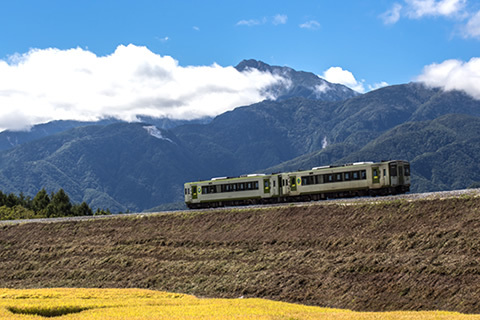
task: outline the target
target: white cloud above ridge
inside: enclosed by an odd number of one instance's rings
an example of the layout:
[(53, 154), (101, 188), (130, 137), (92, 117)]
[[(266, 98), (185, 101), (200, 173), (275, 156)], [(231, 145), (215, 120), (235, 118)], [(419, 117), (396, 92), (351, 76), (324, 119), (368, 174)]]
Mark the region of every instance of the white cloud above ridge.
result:
[(363, 82), (365, 81), (357, 81), (354, 76), (350, 71), (342, 69), (341, 67), (331, 67), (325, 71), (321, 77), (329, 82), (333, 83), (342, 84), (358, 92), (363, 93), (366, 91)]
[(480, 100), (480, 57), (475, 57), (466, 62), (454, 59), (444, 61), (441, 63), (436, 63), (426, 66), (423, 70), (422, 74), (418, 76), (415, 80), (421, 82), (430, 87), (439, 87), (446, 91), (455, 90), (463, 91), (474, 98)]
[[(330, 67), (320, 77), (332, 83), (341, 84), (360, 93), (363, 93), (381, 88), (390, 85), (384, 81), (371, 85), (369, 84), (365, 84), (365, 80), (357, 80), (351, 71), (345, 70), (340, 67)], [(330, 88), (321, 86), (316, 89), (320, 92), (325, 92)]]
[(254, 69), (239, 73), (234, 67), (222, 67), (216, 64), (209, 66), (193, 66), (181, 67), (173, 57), (157, 55), (146, 48), (133, 45), (120, 46), (108, 56), (97, 56), (90, 51), (79, 48), (66, 50), (54, 49), (34, 49), (22, 55), (18, 54), (11, 57), (6, 61), (0, 59), (0, 130), (19, 130), (28, 129), (31, 125), (56, 120), (96, 120), (107, 117), (113, 117), (127, 121), (136, 121), (136, 116), (167, 117), (181, 119), (192, 119), (204, 116), (214, 116), (242, 105), (248, 105), (272, 97), (267, 96), (265, 88), (284, 80), (280, 77)]

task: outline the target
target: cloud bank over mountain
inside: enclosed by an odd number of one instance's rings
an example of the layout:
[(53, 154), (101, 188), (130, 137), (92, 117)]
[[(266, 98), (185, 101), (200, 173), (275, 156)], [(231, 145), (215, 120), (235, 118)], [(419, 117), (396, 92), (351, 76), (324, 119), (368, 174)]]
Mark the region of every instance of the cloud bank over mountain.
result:
[(6, 60), (0, 60), (0, 129), (23, 130), (37, 123), (66, 119), (77, 120), (96, 120), (107, 117), (113, 117), (128, 121), (135, 121), (138, 115), (157, 117), (168, 117), (178, 119), (192, 119), (207, 116), (214, 116), (242, 105), (248, 105), (269, 98), (266, 88), (283, 81), (281, 77), (255, 70), (239, 72), (234, 67), (223, 67), (216, 64), (209, 66), (182, 66), (172, 57), (155, 54), (145, 47), (131, 45), (125, 46), (121, 45), (109, 56), (98, 56), (87, 50), (79, 48), (66, 50), (52, 48), (46, 49), (33, 49), (26, 53), (11, 56)]
[(437, 64), (432, 64), (425, 67), (422, 74), (415, 80), (422, 82), (431, 87), (440, 87), (447, 91), (452, 90), (460, 90), (465, 92), (476, 99), (480, 99), (480, 58), (475, 57), (466, 62), (453, 59)]

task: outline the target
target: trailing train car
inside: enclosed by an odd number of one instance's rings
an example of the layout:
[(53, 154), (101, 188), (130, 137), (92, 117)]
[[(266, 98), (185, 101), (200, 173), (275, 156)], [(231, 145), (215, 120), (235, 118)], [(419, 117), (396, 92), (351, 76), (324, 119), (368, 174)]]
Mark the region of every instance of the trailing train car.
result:
[(309, 170), (284, 173), (279, 173), (267, 175), (263, 174), (253, 174), (236, 177), (220, 177), (209, 180), (185, 183), (184, 188), (186, 205), (190, 208), (201, 208), (287, 202), (321, 200), (331, 198), (386, 195), (397, 194), (408, 192), (410, 187), (410, 164), (406, 161), (398, 160), (375, 162), (361, 162), (336, 166), (328, 166), (316, 167)]

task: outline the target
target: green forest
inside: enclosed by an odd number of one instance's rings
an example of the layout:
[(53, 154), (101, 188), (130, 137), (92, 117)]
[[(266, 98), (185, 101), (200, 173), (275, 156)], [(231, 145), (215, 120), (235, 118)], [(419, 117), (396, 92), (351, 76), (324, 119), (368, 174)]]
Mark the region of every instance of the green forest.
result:
[(13, 193), (5, 194), (0, 190), (0, 220), (11, 220), (22, 219), (45, 218), (79, 216), (86, 216), (111, 214), (110, 210), (98, 209), (94, 212), (85, 201), (80, 204), (72, 204), (69, 197), (62, 188), (55, 193), (48, 194), (46, 190), (43, 188), (32, 198), (28, 196), (26, 198), (22, 192), (18, 196)]

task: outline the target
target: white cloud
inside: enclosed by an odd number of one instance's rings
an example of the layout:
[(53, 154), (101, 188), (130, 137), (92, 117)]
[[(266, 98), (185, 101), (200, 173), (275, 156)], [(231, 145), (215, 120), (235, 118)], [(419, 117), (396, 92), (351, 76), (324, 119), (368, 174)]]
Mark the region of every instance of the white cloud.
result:
[(319, 22), (314, 20), (311, 20), (299, 25), (300, 28), (309, 29), (315, 30), (320, 28), (320, 26), (321, 26)]
[(340, 67), (331, 67), (324, 72), (322, 78), (328, 81), (333, 83), (342, 84), (358, 92), (362, 93), (366, 92), (363, 84), (364, 81), (357, 81), (352, 73), (348, 70), (344, 70)]
[(272, 17), (264, 17), (260, 19), (257, 19), (241, 20), (236, 23), (236, 26), (244, 26), (251, 27), (255, 26), (264, 25), (268, 23), (270, 23), (276, 26), (282, 24), (286, 24), (288, 19), (288, 16), (283, 14), (278, 14)]
[(472, 16), (471, 16), (466, 25), (464, 29), (464, 36), (468, 38), (470, 37), (480, 39), (480, 11), (479, 11)]
[(398, 4), (399, 3), (394, 3), (393, 7), (389, 10), (381, 15), (381, 17), (385, 24), (395, 24), (400, 18), (400, 14), (402, 9), (402, 5)]
[(275, 25), (286, 24), (288, 19), (287, 15), (281, 14), (277, 14), (278, 15), (274, 16), (273, 21), (272, 23)]
[(95, 120), (106, 117), (113, 117), (129, 121), (135, 121), (137, 115), (183, 119), (192, 119), (204, 116), (214, 116), (241, 105), (247, 105), (272, 97), (266, 96), (265, 88), (283, 79), (254, 69), (239, 73), (234, 67), (222, 67), (216, 64), (209, 66), (194, 66), (182, 67), (172, 57), (155, 54), (146, 48), (133, 45), (125, 46), (121, 45), (109, 56), (98, 56), (91, 52), (80, 48), (66, 50), (52, 49), (34, 49), (22, 55), (18, 54), (11, 57), (6, 61), (0, 59), (0, 130), (7, 129), (18, 130), (27, 128), (33, 124), (62, 119)]
[(415, 80), (422, 82), (431, 87), (440, 87), (447, 91), (450, 90), (462, 90), (476, 99), (480, 99), (480, 58), (475, 57), (466, 62), (458, 60), (447, 60), (439, 64), (432, 64), (425, 67), (422, 74)]
[(384, 87), (389, 86), (388, 82), (382, 81), (378, 83), (374, 83), (373, 85), (368, 85), (369, 92), (370, 91), (374, 90)]
[(239, 26), (249, 26), (249, 27), (258, 25), (262, 24), (262, 21), (260, 20), (255, 19), (252, 19), (248, 20), (242, 20), (238, 21), (236, 25)]
[(162, 38), (158, 37), (157, 36), (157, 40), (159, 40), (161, 42), (166, 42), (170, 39), (168, 38), (170, 37), (166, 36)]
[(385, 24), (394, 24), (399, 21), (402, 16), (405, 16), (411, 19), (418, 19), (429, 16), (458, 17), (462, 19), (466, 17), (467, 15), (465, 8), (467, 4), (467, 0), (404, 0), (404, 5), (397, 3), (393, 4), (392, 8), (380, 15)]
[(407, 13), (409, 17), (416, 18), (420, 18), (424, 16), (450, 16), (460, 14), (465, 7), (467, 0), (442, 0), (438, 1), (432, 0), (405, 0), (407, 4)]
[(328, 84), (329, 83), (325, 82), (319, 85), (318, 85), (314, 88), (317, 94), (319, 95), (323, 94), (328, 91), (332, 89), (331, 88)]

